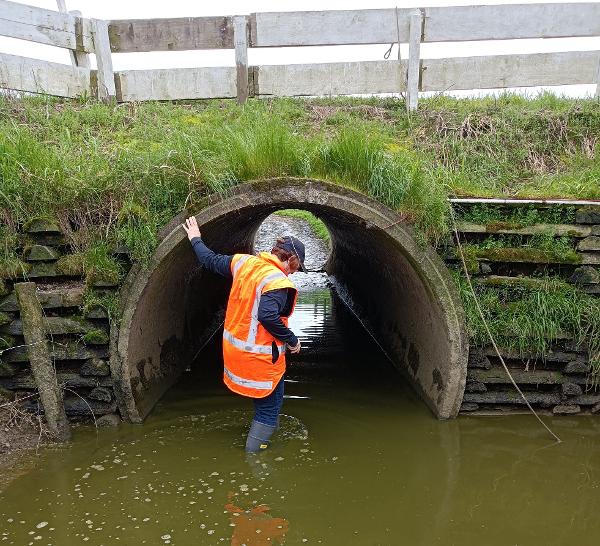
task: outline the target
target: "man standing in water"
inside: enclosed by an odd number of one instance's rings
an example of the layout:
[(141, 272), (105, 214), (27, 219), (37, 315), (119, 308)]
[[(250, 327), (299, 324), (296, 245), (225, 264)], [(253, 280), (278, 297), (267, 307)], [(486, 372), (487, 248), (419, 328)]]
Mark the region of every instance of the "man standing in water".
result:
[(255, 412), (246, 443), (246, 452), (257, 452), (267, 448), (269, 440), (278, 426), (279, 414), (283, 401), (286, 346), (293, 353), (300, 353), (300, 341), (288, 327), (288, 320), (296, 304), (297, 290), (287, 275), (304, 269), (305, 247), (296, 237), (286, 236), (278, 239), (270, 253), (262, 252), (255, 256), (246, 254), (220, 255), (207, 248), (201, 240), (201, 234), (195, 217), (189, 217), (182, 226), (185, 230), (200, 263), (205, 269), (233, 280), (226, 311), (223, 338), (224, 382), (228, 388), (234, 392), (254, 399)]

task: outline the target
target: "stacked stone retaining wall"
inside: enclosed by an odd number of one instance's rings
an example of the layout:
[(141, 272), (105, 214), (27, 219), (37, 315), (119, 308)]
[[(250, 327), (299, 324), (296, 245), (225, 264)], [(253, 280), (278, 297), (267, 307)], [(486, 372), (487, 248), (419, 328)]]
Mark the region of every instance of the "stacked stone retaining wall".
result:
[(110, 329), (108, 311), (100, 306), (84, 306), (86, 291), (93, 290), (97, 296), (107, 292), (118, 291), (118, 286), (100, 279), (86, 285), (81, 265), (73, 267), (74, 249), (56, 223), (40, 220), (33, 220), (27, 224), (20, 235), (17, 250), (24, 263), (23, 273), (14, 278), (0, 282), (0, 393), (5, 398), (23, 398), (25, 408), (38, 410), (38, 399), (33, 395), (37, 389), (30, 369), (27, 350), (24, 341), (20, 311), (13, 284), (26, 279), (37, 283), (37, 296), (44, 313), (50, 350), (53, 358), (59, 384), (63, 389), (66, 413), (72, 419), (89, 419), (92, 411), (97, 418), (116, 414), (117, 409), (109, 365), (109, 349)]
[[(13, 287), (15, 282), (26, 279), (36, 282), (38, 297), (45, 313), (48, 337), (60, 384), (64, 389), (66, 412), (71, 419), (105, 416), (106, 421), (114, 421), (117, 409), (109, 365), (110, 349), (110, 323), (107, 310), (100, 306), (85, 305), (86, 293), (93, 291), (97, 294), (118, 293), (119, 285), (99, 279), (86, 282), (83, 269), (71, 266), (67, 257), (74, 253), (74, 248), (57, 225), (49, 221), (33, 220), (26, 225), (20, 235), (18, 252), (26, 265), (21, 275), (0, 281), (0, 392), (4, 398), (23, 398), (36, 392), (22, 335), (21, 319)], [(534, 225), (518, 227), (498, 223), (485, 225), (460, 221), (459, 230), (463, 243), (478, 242), (501, 235), (533, 236), (542, 233), (548, 236), (568, 238), (575, 253), (567, 256), (542, 255), (527, 248), (483, 250), (471, 257), (468, 265), (475, 282), (495, 286), (535, 282), (541, 273), (555, 275), (577, 285), (588, 294), (600, 297), (600, 205), (596, 207), (572, 208), (573, 223)], [(566, 338), (559, 341), (545, 359), (536, 354), (522, 355), (501, 348), (501, 352), (514, 377), (534, 406), (559, 414), (600, 412), (600, 393), (591, 386), (587, 349)], [(524, 410), (523, 402), (510, 383), (495, 352), (489, 347), (471, 349), (462, 413), (493, 413)], [(448, 267), (459, 268), (460, 264), (455, 246), (444, 251)], [(115, 251), (125, 271), (131, 266), (125, 250)], [(26, 405), (33, 410), (39, 408), (35, 395), (27, 398)]]
[[(505, 236), (519, 236), (526, 242), (529, 237), (540, 235), (568, 240), (569, 253), (541, 252), (525, 245), (518, 248), (489, 246), (467, 256), (467, 264), (474, 282), (494, 288), (526, 286), (534, 287), (541, 277), (551, 275), (578, 286), (581, 290), (595, 297), (600, 297), (600, 205), (583, 207), (552, 206), (571, 219), (573, 223), (539, 224), (524, 226), (511, 226), (510, 221), (490, 223), (486, 225), (459, 221), (460, 238), (467, 250), (471, 243), (479, 244)], [(516, 382), (525, 393), (532, 406), (557, 414), (600, 413), (600, 391), (594, 386), (590, 371), (588, 349), (566, 336), (552, 345), (552, 351), (543, 358), (537, 354), (519, 354), (513, 350), (500, 347), (500, 353)], [(482, 348), (472, 348), (470, 352), (465, 393), (461, 413), (493, 413), (526, 411), (525, 403), (511, 383), (494, 348), (490, 346)], [(455, 246), (446, 253), (446, 262), (454, 269), (462, 266)], [(515, 210), (515, 204), (507, 207), (498, 206), (508, 221)], [(549, 207), (538, 206), (537, 210), (548, 211)], [(468, 205), (461, 212), (468, 212)]]

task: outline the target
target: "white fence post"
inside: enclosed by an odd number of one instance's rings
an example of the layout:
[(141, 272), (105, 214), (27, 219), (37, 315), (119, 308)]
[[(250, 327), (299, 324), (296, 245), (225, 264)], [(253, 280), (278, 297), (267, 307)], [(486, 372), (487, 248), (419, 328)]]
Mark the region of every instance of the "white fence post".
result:
[(248, 85), (248, 25), (246, 16), (233, 16), (235, 57), (236, 67), (237, 95), (237, 100), (240, 105), (246, 102), (249, 94)]
[(409, 36), (409, 54), (407, 76), (407, 90), (406, 105), (408, 111), (412, 111), (417, 110), (420, 73), (420, 47), (422, 36), (422, 30), (423, 16), (421, 11), (417, 9), (412, 12), (410, 17)]
[[(90, 68), (90, 61), (89, 56), (86, 52), (77, 50), (70, 50), (72, 63), (75, 66), (86, 68)], [(68, 13), (76, 18), (76, 27), (77, 41), (80, 42), (84, 31), (83, 28), (83, 20), (81, 11), (73, 10)]]
[(116, 96), (115, 80), (112, 62), (107, 21), (96, 19), (91, 19), (91, 26), (97, 65), (97, 75), (98, 99), (102, 100), (106, 102), (113, 100)]
[(595, 98), (600, 98), (600, 57), (599, 55), (598, 66), (596, 81), (596, 85)]

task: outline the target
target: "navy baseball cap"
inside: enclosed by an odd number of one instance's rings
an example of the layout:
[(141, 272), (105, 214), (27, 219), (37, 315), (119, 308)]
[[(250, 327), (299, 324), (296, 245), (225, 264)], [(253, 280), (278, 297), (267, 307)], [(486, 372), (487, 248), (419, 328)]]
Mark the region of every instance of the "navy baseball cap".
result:
[(300, 270), (306, 273), (306, 269), (304, 265), (305, 253), (305, 247), (303, 243), (298, 239), (292, 236), (285, 236), (277, 241), (276, 246), (281, 249), (296, 255), (298, 257), (300, 264)]

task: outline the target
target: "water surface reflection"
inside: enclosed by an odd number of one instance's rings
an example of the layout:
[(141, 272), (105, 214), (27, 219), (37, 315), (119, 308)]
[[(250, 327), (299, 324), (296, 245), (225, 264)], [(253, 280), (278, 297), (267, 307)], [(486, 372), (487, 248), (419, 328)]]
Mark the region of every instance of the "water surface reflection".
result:
[[(257, 459), (247, 459), (242, 450), (252, 407), (246, 400), (232, 395), (203, 370), (215, 364), (204, 360), (169, 392), (143, 426), (124, 425), (114, 430), (78, 427), (72, 448), (48, 450), (30, 473), (14, 481), (0, 497), (0, 543), (19, 545), (123, 544), (232, 545), (300, 544), (353, 545), (597, 545), (599, 538), (600, 420), (591, 417), (557, 418), (551, 424), (565, 442), (555, 446), (531, 416), (463, 417), (449, 422), (436, 421), (414, 393), (388, 365), (384, 358), (351, 328), (335, 328), (349, 320), (327, 295), (312, 295), (313, 301), (302, 300), (298, 324), (309, 347), (311, 336), (339, 349), (291, 363), (281, 427), (270, 449)], [(303, 327), (320, 323), (320, 330)]]

